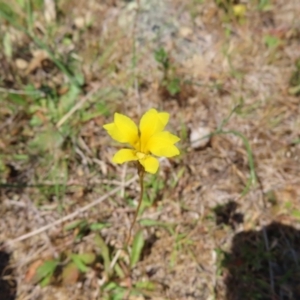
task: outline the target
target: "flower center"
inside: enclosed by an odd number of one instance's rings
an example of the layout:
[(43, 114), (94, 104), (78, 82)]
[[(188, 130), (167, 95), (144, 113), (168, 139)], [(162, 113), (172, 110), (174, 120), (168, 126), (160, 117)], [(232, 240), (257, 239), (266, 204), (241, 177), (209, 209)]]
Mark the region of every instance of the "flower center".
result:
[(147, 155), (147, 154), (140, 152), (136, 152), (136, 156), (137, 156), (139, 160), (142, 159), (144, 159)]

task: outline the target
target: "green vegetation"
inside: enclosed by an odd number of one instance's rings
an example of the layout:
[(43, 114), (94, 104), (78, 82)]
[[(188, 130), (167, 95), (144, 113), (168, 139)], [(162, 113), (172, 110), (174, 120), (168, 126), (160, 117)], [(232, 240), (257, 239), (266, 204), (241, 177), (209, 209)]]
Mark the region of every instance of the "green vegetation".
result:
[[(11, 251), (10, 261), (0, 273), (4, 274), (0, 281), (15, 280), (19, 286), (8, 290), (22, 299), (45, 298), (46, 293), (55, 294), (58, 289), (68, 299), (140, 300), (151, 299), (238, 299), (250, 286), (249, 299), (277, 299), (279, 294), (299, 299), (297, 291), (299, 247), (298, 231), (292, 228), (300, 219), (299, 165), (300, 149), (299, 125), (300, 59), (296, 52), (299, 34), (298, 21), (275, 1), (264, 0), (242, 1), (221, 0), (209, 1), (198, 0), (188, 1), (116, 1), (32, 0), (0, 0), (0, 190), (1, 216), (0, 229), (4, 251)], [(135, 123), (151, 107), (171, 114), (166, 129), (180, 137), (180, 156), (161, 159), (158, 174), (144, 174), (144, 191), (139, 184), (134, 161), (121, 166), (112, 162), (111, 157), (122, 147), (109, 139), (102, 125), (113, 122), (115, 112), (127, 114)], [(209, 141), (200, 149), (193, 148), (190, 138), (193, 129), (208, 127), (210, 134), (198, 138)], [(300, 5), (290, 0), (291, 11), (300, 16)], [(140, 193), (142, 202), (134, 223), (135, 214)], [(225, 210), (234, 202), (234, 210)], [(132, 237), (128, 231), (133, 223)], [(273, 220), (278, 225), (268, 227)], [(0, 283), (0, 293), (5, 290)]]

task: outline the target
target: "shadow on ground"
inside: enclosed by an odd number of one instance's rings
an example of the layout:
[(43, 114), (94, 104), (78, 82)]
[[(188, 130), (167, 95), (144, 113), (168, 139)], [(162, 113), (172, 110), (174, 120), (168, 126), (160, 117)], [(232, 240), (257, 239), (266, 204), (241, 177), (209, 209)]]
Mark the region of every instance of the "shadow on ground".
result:
[(231, 252), (226, 254), (222, 264), (226, 270), (225, 282), (227, 287), (227, 300), (300, 300), (300, 232), (292, 227), (276, 223), (272, 223), (260, 231), (251, 231), (238, 233), (233, 240)]
[(12, 279), (10, 279), (11, 274), (12, 276), (12, 271), (9, 267), (9, 263), (10, 255), (4, 251), (0, 251), (0, 300), (15, 300), (16, 298), (16, 289), (17, 289), (16, 285), (16, 281)]

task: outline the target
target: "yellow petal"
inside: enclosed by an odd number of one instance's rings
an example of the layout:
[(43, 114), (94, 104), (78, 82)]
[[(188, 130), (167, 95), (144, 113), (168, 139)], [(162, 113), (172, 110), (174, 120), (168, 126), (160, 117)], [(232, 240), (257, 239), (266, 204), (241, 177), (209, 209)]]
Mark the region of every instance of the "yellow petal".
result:
[(180, 154), (178, 148), (173, 145), (181, 139), (174, 135), (173, 135), (167, 131), (166, 131), (155, 134), (151, 137), (148, 142), (146, 148), (146, 150), (157, 156), (172, 157), (177, 155)]
[(154, 174), (157, 172), (159, 165), (159, 161), (155, 158), (151, 156), (148, 156), (145, 158), (138, 161), (142, 164), (143, 168), (144, 166), (145, 171), (149, 173)]
[(115, 113), (114, 118), (114, 123), (110, 123), (103, 126), (108, 132), (109, 135), (115, 140), (121, 143), (128, 143), (132, 145), (133, 147), (137, 142), (139, 137), (138, 136), (138, 129), (136, 125), (130, 118), (126, 116), (121, 114)]
[(169, 118), (169, 114), (164, 112), (160, 113), (159, 113), (154, 109), (150, 109), (150, 110), (146, 112), (143, 116), (140, 121), (140, 125), (139, 125), (141, 136), (141, 147), (140, 151), (144, 152), (144, 149), (148, 140), (154, 134), (162, 131), (165, 127), (168, 122)]
[(107, 130), (108, 134), (115, 140), (119, 142), (123, 143), (124, 138), (120, 131), (118, 129), (115, 125), (115, 123), (111, 123), (103, 125), (103, 128)]
[(180, 153), (179, 149), (175, 146), (173, 145), (169, 145), (171, 146), (161, 146), (163, 147), (153, 149), (153, 151), (151, 151), (151, 153), (157, 156), (166, 157), (173, 157), (180, 154)]
[(121, 149), (115, 154), (112, 160), (114, 163), (121, 164), (125, 162), (138, 160), (138, 158), (135, 154), (135, 151), (130, 149)]

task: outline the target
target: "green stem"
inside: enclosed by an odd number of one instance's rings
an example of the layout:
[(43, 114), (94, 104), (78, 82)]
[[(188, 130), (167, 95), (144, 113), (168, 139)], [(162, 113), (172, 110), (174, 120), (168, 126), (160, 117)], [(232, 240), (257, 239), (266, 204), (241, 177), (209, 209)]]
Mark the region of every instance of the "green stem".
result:
[(129, 233), (126, 244), (128, 246), (130, 242), (131, 237), (131, 233), (134, 226), (136, 222), (139, 211), (142, 203), (144, 190), (144, 183), (143, 185), (144, 177), (144, 173), (145, 171), (143, 166), (138, 162), (138, 171), (140, 187), (140, 195), (138, 205), (136, 210), (135, 213), (133, 221), (131, 224), (129, 231)]

